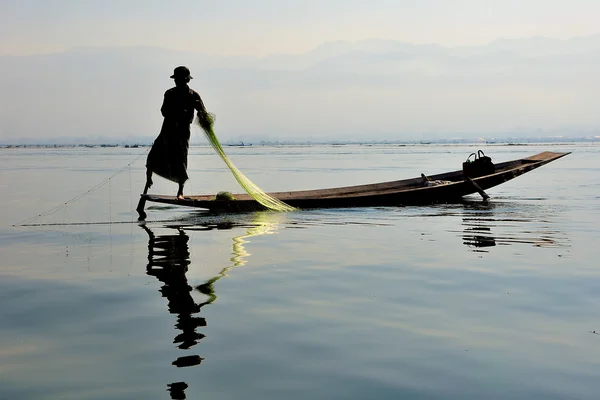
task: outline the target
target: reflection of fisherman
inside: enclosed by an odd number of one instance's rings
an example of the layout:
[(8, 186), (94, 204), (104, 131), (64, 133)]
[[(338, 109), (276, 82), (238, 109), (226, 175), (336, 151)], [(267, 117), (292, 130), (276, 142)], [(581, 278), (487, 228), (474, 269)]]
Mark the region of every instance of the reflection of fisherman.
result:
[[(163, 284), (159, 291), (168, 300), (168, 311), (178, 316), (175, 326), (180, 332), (173, 340), (179, 349), (188, 350), (197, 345), (205, 336), (195, 330), (208, 324), (205, 319), (197, 315), (205, 305), (213, 303), (217, 298), (213, 284), (225, 275), (229, 269), (244, 265), (249, 254), (244, 249), (245, 239), (252, 236), (271, 233), (277, 227), (277, 223), (268, 219), (275, 217), (280, 217), (282, 214), (264, 213), (257, 213), (253, 218), (253, 224), (245, 234), (234, 237), (232, 265), (224, 268), (217, 276), (196, 287), (197, 291), (207, 296), (208, 300), (197, 304), (192, 296), (193, 287), (189, 285), (186, 275), (190, 262), (189, 237), (181, 227), (171, 227), (177, 229), (177, 234), (163, 235), (155, 235), (150, 228), (144, 224), (139, 226), (148, 234), (148, 262), (146, 268), (146, 273), (157, 278)], [(179, 368), (200, 365), (204, 359), (198, 355), (188, 355), (179, 357), (171, 364)], [(174, 382), (167, 385), (171, 399), (186, 399), (185, 391), (188, 387), (186, 382)], [(192, 230), (232, 229), (235, 225), (227, 221), (219, 223), (197, 226)]]
[[(189, 238), (181, 228), (178, 235), (163, 235), (156, 237), (152, 231), (145, 226), (141, 226), (149, 234), (147, 274), (155, 277), (164, 284), (160, 290), (163, 297), (167, 298), (169, 312), (177, 315), (176, 328), (182, 332), (175, 337), (174, 341), (180, 349), (188, 349), (196, 345), (205, 335), (196, 332), (196, 328), (207, 325), (205, 319), (195, 316), (204, 304), (196, 304), (191, 294), (192, 288), (188, 283), (186, 275), (190, 263), (188, 243)], [(198, 355), (188, 357), (181, 357), (173, 363), (178, 366), (197, 365), (202, 360)]]
[(176, 67), (171, 77), (175, 82), (176, 86), (166, 91), (164, 96), (164, 100), (161, 110), (164, 120), (160, 133), (153, 145), (147, 159), (147, 178), (145, 192), (153, 185), (152, 172), (179, 184), (177, 199), (183, 199), (183, 185), (188, 180), (187, 167), (187, 162), (190, 134), (190, 126), (194, 117), (194, 110), (206, 114), (206, 110), (199, 94), (187, 85), (192, 78), (189, 69), (183, 66)]
[[(161, 295), (167, 299), (169, 312), (177, 315), (176, 328), (182, 332), (173, 339), (180, 349), (187, 350), (198, 344), (204, 335), (195, 331), (199, 327), (206, 326), (206, 319), (196, 316), (206, 303), (196, 304), (191, 294), (192, 288), (188, 283), (186, 273), (191, 262), (188, 244), (189, 238), (182, 229), (178, 227), (178, 235), (164, 235), (156, 236), (146, 225), (140, 225), (149, 236), (148, 247), (148, 263), (146, 269), (147, 274), (155, 277), (164, 284), (160, 289)], [(179, 357), (171, 364), (177, 367), (189, 367), (199, 365), (203, 359), (198, 355), (188, 355)], [(184, 382), (175, 382), (167, 385), (172, 399), (186, 399), (185, 391), (189, 386)]]

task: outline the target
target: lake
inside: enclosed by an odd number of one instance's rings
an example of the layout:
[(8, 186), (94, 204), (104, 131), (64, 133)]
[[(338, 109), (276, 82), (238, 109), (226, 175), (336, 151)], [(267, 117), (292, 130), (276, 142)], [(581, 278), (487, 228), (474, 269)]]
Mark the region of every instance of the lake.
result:
[[(546, 151), (568, 151), (572, 154), (490, 190), (490, 203), (470, 195), (463, 203), (413, 207), (339, 209), (211, 215), (198, 210), (147, 204), (148, 221), (138, 225), (135, 207), (144, 183), (144, 158), (148, 148), (0, 148), (0, 187), (4, 196), (0, 216), (0, 399), (365, 399), (596, 399), (600, 390), (600, 250), (600, 147), (596, 144), (545, 144), (515, 145), (483, 145), (482, 149), (497, 163)], [(224, 148), (237, 167), (265, 191), (298, 190), (380, 182), (458, 170), (475, 145), (357, 145), (253, 146)], [(186, 194), (215, 194), (220, 191), (240, 192), (234, 179), (210, 147), (191, 147)], [(150, 193), (175, 194), (176, 185), (157, 177)], [(38, 226), (15, 226), (26, 221)]]

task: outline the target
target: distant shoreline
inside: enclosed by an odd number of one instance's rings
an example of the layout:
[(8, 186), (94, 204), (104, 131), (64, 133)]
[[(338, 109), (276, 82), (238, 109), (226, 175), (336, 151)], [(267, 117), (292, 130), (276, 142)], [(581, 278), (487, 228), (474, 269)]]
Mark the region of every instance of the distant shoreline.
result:
[[(568, 138), (514, 138), (487, 140), (459, 139), (431, 140), (403, 140), (393, 141), (389, 140), (373, 141), (270, 141), (244, 142), (224, 142), (223, 147), (258, 147), (287, 146), (291, 147), (298, 146), (349, 146), (426, 146), (455, 145), (500, 146), (530, 146), (543, 144), (548, 145), (574, 145), (584, 143), (596, 144), (600, 142), (600, 137)], [(143, 148), (150, 147), (153, 143), (139, 143), (135, 144), (123, 143), (41, 143), (0, 143), (0, 148), (6, 149), (11, 148), (125, 148)], [(196, 143), (191, 143), (191, 147), (210, 147), (210, 144)]]

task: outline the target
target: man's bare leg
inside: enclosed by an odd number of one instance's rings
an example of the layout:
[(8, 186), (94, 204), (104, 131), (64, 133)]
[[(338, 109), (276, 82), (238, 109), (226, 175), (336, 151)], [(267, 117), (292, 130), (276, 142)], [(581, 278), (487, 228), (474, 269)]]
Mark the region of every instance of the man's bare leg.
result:
[[(139, 216), (138, 221), (146, 220), (147, 215), (144, 210), (146, 201), (144, 197), (143, 197), (139, 199), (138, 206), (137, 205), (136, 211), (138, 211)], [(144, 195), (147, 194), (148, 189), (152, 186), (153, 182), (152, 181), (152, 171), (149, 169), (147, 169), (146, 174), (147, 179), (143, 193)]]
[(152, 171), (148, 168), (147, 167), (146, 174), (146, 183), (144, 191), (144, 194), (146, 194), (148, 189), (153, 185), (152, 176)]
[(177, 194), (177, 199), (182, 200), (184, 199), (183, 192), (184, 183), (179, 183), (179, 186)]

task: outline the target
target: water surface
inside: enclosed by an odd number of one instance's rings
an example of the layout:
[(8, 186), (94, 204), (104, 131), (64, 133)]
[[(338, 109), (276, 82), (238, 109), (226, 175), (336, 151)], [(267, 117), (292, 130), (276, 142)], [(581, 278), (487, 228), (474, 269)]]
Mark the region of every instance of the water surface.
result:
[[(600, 217), (598, 147), (593, 145), (487, 146), (483, 150), (497, 162), (524, 157), (544, 150), (573, 151), (571, 155), (488, 191), (493, 200), (486, 205), (473, 195), (461, 204), (409, 207), (314, 210), (283, 214), (263, 212), (234, 215), (215, 215), (171, 207), (149, 206), (147, 224), (137, 225), (133, 210), (143, 183), (143, 148), (0, 149), (0, 186), (6, 197), (0, 213), (0, 399), (125, 399), (206, 398), (223, 399), (380, 398), (459, 399), (550, 398), (595, 399), (600, 388), (600, 334), (600, 281), (597, 267)], [(308, 189), (385, 181), (458, 169), (473, 148), (465, 146), (351, 146), (244, 147), (226, 149), (238, 167), (265, 190)], [(234, 179), (208, 147), (196, 147), (191, 150), (189, 193), (238, 192)], [(34, 221), (39, 223), (114, 222), (110, 224), (17, 227), (10, 226), (64, 203), (68, 205)], [(96, 190), (71, 203), (67, 202), (122, 169), (121, 173)], [(175, 193), (175, 185), (157, 180), (154, 193)]]

